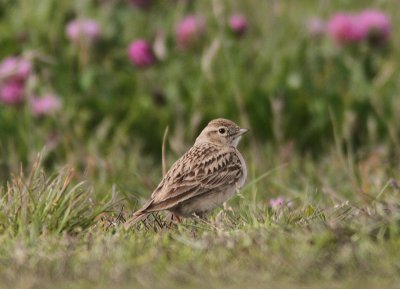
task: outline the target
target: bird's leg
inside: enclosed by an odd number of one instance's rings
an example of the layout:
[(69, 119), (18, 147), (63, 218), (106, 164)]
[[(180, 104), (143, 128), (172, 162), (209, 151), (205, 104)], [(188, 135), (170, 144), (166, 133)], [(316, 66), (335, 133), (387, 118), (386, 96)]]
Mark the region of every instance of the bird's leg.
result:
[(181, 219), (178, 214), (172, 213), (171, 221), (172, 220), (175, 224), (176, 222), (176, 224), (181, 222)]
[(171, 212), (167, 218), (166, 223), (167, 228), (171, 228), (175, 223), (175, 225), (181, 222), (181, 217), (175, 213)]

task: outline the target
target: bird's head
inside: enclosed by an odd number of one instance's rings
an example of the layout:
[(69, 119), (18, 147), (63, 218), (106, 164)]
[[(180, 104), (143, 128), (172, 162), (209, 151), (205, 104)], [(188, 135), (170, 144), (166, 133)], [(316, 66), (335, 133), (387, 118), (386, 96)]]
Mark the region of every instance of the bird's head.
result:
[(215, 119), (209, 122), (207, 126), (203, 130), (197, 138), (195, 144), (204, 143), (205, 142), (223, 146), (232, 146), (236, 147), (240, 140), (241, 136), (249, 131), (249, 129), (241, 128), (236, 124), (230, 120), (219, 118), (220, 119)]

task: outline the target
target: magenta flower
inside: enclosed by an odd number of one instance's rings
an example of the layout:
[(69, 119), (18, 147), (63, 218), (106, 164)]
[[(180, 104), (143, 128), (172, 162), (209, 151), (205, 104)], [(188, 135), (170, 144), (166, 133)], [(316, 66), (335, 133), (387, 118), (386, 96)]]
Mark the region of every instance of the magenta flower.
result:
[(151, 46), (146, 40), (142, 39), (139, 39), (134, 41), (129, 45), (128, 50), (128, 54), (129, 58), (133, 64), (141, 68), (145, 68), (150, 66), (154, 64), (156, 61), (153, 50)]
[(0, 101), (4, 103), (5, 104), (11, 105), (15, 105), (20, 103), (23, 101), (23, 97), (24, 85), (19, 81), (13, 80), (9, 80), (4, 83), (0, 84)]
[(23, 58), (19, 57), (6, 57), (0, 64), (0, 80), (11, 80), (23, 82), (27, 79), (31, 72), (31, 68), (32, 68), (31, 62)]
[(357, 43), (365, 39), (365, 30), (361, 27), (358, 16), (356, 15), (345, 13), (337, 13), (331, 17), (327, 25), (327, 31), (332, 40), (338, 44), (342, 44)]
[(75, 19), (68, 23), (66, 29), (66, 34), (69, 40), (74, 43), (79, 43), (83, 42), (88, 43), (92, 43), (96, 41), (100, 38), (101, 34), (101, 28), (99, 24), (95, 20), (89, 19)]
[(205, 22), (204, 18), (199, 16), (194, 15), (190, 15), (185, 17), (182, 21), (178, 23), (175, 30), (177, 46), (181, 49), (185, 50), (194, 46), (199, 42), (203, 35), (205, 31)]
[(358, 18), (359, 24), (363, 30), (366, 36), (373, 40), (380, 40), (384, 41), (388, 39), (390, 32), (391, 28), (391, 24), (389, 19), (383, 12), (376, 10), (366, 10), (361, 12)]
[(273, 209), (277, 209), (283, 207), (284, 203), (284, 199), (283, 197), (279, 197), (275, 199), (271, 199), (269, 202), (269, 206)]
[(307, 21), (306, 27), (308, 32), (311, 36), (315, 38), (319, 38), (323, 37), (326, 31), (326, 25), (321, 19), (317, 18), (312, 18)]
[(240, 14), (234, 14), (236, 15), (232, 15), (229, 19), (229, 26), (232, 31), (235, 35), (240, 36), (244, 34), (247, 31), (248, 25), (247, 19), (242, 15)]
[(61, 106), (61, 102), (58, 96), (51, 94), (49, 94), (42, 97), (34, 97), (31, 102), (32, 111), (35, 116), (43, 116), (51, 114), (58, 110)]
[(142, 8), (143, 9), (147, 8), (151, 6), (153, 2), (152, 0), (130, 0), (130, 3), (138, 7), (138, 8)]

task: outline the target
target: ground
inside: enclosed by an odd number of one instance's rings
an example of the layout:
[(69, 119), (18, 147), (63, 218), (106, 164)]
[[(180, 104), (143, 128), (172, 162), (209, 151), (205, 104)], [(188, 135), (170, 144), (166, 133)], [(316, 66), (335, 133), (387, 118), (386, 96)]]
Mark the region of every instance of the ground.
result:
[[(148, 221), (128, 230), (121, 225), (137, 204), (117, 199), (94, 203), (90, 197), (90, 189), (84, 184), (72, 186), (73, 178), (65, 169), (57, 175), (49, 177), (36, 172), (25, 178), (24, 184), (17, 188), (23, 176), (15, 176), (14, 182), (9, 184), (7, 210), (2, 213), (12, 216), (0, 239), (1, 245), (0, 279), (3, 288), (51, 288), (56, 284), (61, 288), (84, 288), (117, 286), (121, 288), (171, 288), (191, 286), (197, 288), (281, 287), (334, 288), (369, 288), (398, 286), (400, 265), (399, 205), (397, 199), (400, 192), (399, 185), (389, 169), (384, 169), (384, 152), (378, 151), (356, 162), (341, 158), (340, 154), (334, 152), (328, 157), (318, 160), (304, 159), (292, 154), (290, 161), (276, 166), (280, 159), (265, 153), (270, 159), (269, 169), (262, 174), (251, 174), (243, 190), (222, 208), (217, 209), (208, 219), (188, 219), (171, 228), (163, 228), (164, 214), (151, 217)], [(46, 201), (52, 203), (45, 216), (38, 213), (43, 210), (40, 194), (44, 194), (42, 186), (52, 187), (57, 197), (48, 192)], [(282, 206), (271, 207), (264, 195), (266, 191), (285, 196)], [(28, 193), (32, 198), (26, 208), (12, 205)], [(63, 194), (58, 194), (57, 186), (63, 187)], [(23, 214), (32, 219), (24, 223)], [(32, 170), (41, 171), (38, 164)]]

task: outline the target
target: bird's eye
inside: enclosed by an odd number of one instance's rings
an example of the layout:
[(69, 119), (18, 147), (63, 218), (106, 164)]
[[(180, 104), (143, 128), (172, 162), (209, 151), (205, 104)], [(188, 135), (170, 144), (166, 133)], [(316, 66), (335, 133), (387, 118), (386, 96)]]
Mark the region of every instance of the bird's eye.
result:
[(225, 134), (226, 130), (224, 128), (220, 128), (219, 131), (220, 134)]

